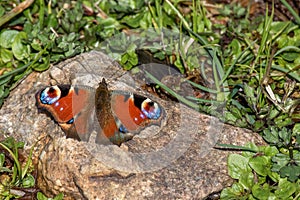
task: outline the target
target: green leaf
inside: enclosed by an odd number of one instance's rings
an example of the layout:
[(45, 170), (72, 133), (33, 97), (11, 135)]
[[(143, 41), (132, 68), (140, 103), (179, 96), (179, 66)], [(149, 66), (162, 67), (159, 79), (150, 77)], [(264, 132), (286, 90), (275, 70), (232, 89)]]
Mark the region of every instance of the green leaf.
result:
[(274, 121), (277, 127), (278, 126), (280, 128), (285, 127), (289, 125), (293, 124), (293, 123), (292, 119), (287, 115), (289, 114), (281, 114), (281, 115), (274, 119)]
[(47, 27), (50, 29), (51, 28), (55, 29), (54, 30), (58, 28), (59, 25), (57, 17), (55, 14), (50, 14), (48, 18), (47, 17), (47, 21), (46, 24), (47, 22)]
[(227, 122), (235, 123), (237, 119), (235, 115), (234, 115), (230, 112), (226, 111), (225, 110), (223, 115), (225, 116), (225, 117), (226, 122), (229, 123)]
[(245, 115), (247, 122), (251, 125), (253, 125), (256, 121), (255, 120), (255, 116), (247, 114)]
[(255, 92), (254, 88), (250, 87), (247, 83), (244, 83), (244, 91), (246, 96), (246, 100), (249, 106), (253, 109), (257, 108), (256, 107), (256, 101)]
[(132, 66), (136, 66), (138, 63), (138, 58), (135, 54), (135, 56), (131, 56), (129, 60), (129, 61)]
[(40, 200), (48, 200), (48, 199), (43, 193), (39, 192), (37, 194), (37, 199)]
[(50, 56), (49, 55), (44, 57), (40, 60), (42, 62), (39, 62), (35, 63), (32, 67), (33, 70), (41, 72), (42, 71), (44, 71), (49, 68), (50, 64), (50, 58), (49, 58)]
[(274, 108), (271, 108), (270, 111), (269, 116), (269, 120), (271, 120), (278, 116), (279, 113), (280, 115), (280, 111)]
[(20, 148), (23, 148), (24, 146), (24, 142), (20, 142), (14, 141), (16, 140), (12, 137), (8, 137), (8, 139), (7, 137), (4, 141), (0, 142), (10, 149), (13, 149), (18, 148), (16, 149)]
[(296, 123), (294, 126), (292, 131), (293, 135), (300, 135), (300, 123)]
[(139, 13), (135, 15), (128, 15), (124, 17), (121, 21), (122, 22), (127, 24), (133, 28), (138, 28), (142, 22), (141, 21), (143, 20), (145, 13)]
[(244, 194), (244, 187), (239, 183), (233, 183), (233, 184), (230, 188), (226, 188), (222, 190), (220, 197), (220, 199), (225, 200), (239, 199), (243, 199), (243, 198), (240, 197), (244, 197), (245, 200), (246, 198), (247, 200), (246, 194)]
[(37, 35), (37, 37), (40, 41), (42, 44), (48, 44), (48, 42), (50, 42), (47, 36), (43, 35)]
[(6, 167), (0, 167), (0, 172), (3, 173), (3, 172), (12, 173), (12, 170), (11, 170)]
[(251, 169), (248, 164), (249, 158), (247, 158), (238, 154), (230, 154), (228, 157), (228, 168), (229, 174), (232, 178), (237, 179), (239, 179), (242, 174), (247, 172), (251, 171)]
[(267, 156), (271, 156), (270, 157), (274, 156), (278, 153), (278, 149), (274, 146), (265, 146), (264, 150), (263, 150), (265, 155)]
[(272, 173), (268, 174), (268, 177), (274, 182), (278, 182), (280, 178), (280, 175), (276, 172), (270, 172)]
[(0, 4), (0, 17), (4, 15), (5, 11), (5, 10)]
[(22, 41), (23, 39), (27, 39), (27, 34), (24, 32), (19, 32), (15, 37), (15, 38), (12, 44), (12, 51), (14, 55), (18, 60), (22, 60), (29, 57), (29, 50), (26, 45), (24, 45)]
[(68, 42), (72, 42), (77, 38), (77, 34), (76, 34), (72, 32), (73, 33), (70, 33), (66, 38), (67, 43)]
[(121, 62), (123, 64), (127, 63), (129, 57), (130, 56), (126, 53), (122, 55), (120, 63)]
[(249, 163), (250, 167), (258, 174), (262, 176), (267, 176), (270, 171), (270, 157), (264, 156), (259, 156), (251, 158), (250, 157)]
[(56, 196), (55, 197), (53, 200), (63, 200), (64, 195), (62, 194), (64, 193), (60, 193)]
[(279, 182), (278, 187), (275, 191), (275, 194), (277, 198), (283, 199), (287, 199), (293, 195), (296, 191), (297, 188), (296, 183), (293, 183), (289, 181), (285, 178), (286, 179), (280, 179)]
[(281, 168), (279, 172), (282, 178), (283, 177), (287, 177), (290, 181), (294, 182), (299, 178), (300, 174), (300, 166), (285, 166)]
[(270, 197), (271, 189), (270, 191), (270, 186), (267, 184), (265, 184), (262, 186), (258, 184), (255, 184), (252, 188), (252, 193), (255, 198), (262, 200), (266, 200)]
[(22, 182), (22, 186), (25, 188), (29, 188), (34, 186), (35, 184), (35, 179), (31, 174), (27, 174), (25, 178), (23, 178)]
[(13, 58), (13, 54), (10, 50), (2, 48), (0, 48), (0, 54), (2, 62), (5, 63), (12, 62)]
[(254, 176), (252, 172), (250, 171), (248, 172), (242, 173), (239, 178), (239, 182), (246, 190), (250, 190), (252, 187), (254, 183)]
[(231, 48), (231, 51), (234, 56), (233, 55), (233, 59), (237, 57), (241, 52), (242, 51), (241, 49), (241, 45), (239, 41), (240, 40), (234, 39), (232, 41), (228, 46), (228, 48)]
[(265, 120), (256, 120), (253, 125), (254, 132), (255, 131), (261, 130), (264, 126), (265, 124)]
[(5, 159), (5, 156), (2, 152), (0, 155), (0, 168), (3, 167)]
[(285, 166), (289, 163), (290, 159), (289, 156), (281, 153), (276, 154), (273, 158), (272, 156), (273, 167), (272, 165), (272, 171), (279, 172), (281, 168)]
[(291, 132), (289, 130), (288, 131), (286, 127), (283, 127), (279, 132), (278, 134), (281, 139), (282, 139), (286, 146), (290, 143), (291, 139)]
[(292, 62), (297, 58), (298, 58), (300, 54), (295, 52), (286, 52), (282, 54), (282, 58), (290, 62)]
[(154, 57), (159, 59), (160, 60), (164, 60), (166, 57), (164, 52), (162, 51), (160, 51), (158, 52), (153, 55)]
[(231, 112), (236, 118), (241, 119), (243, 116), (241, 109), (234, 106), (231, 106), (230, 109)]
[[(8, 96), (10, 91), (8, 87), (7, 88), (6, 84), (2, 84), (4, 85), (0, 85), (0, 106), (2, 105), (3, 101), (3, 99), (7, 97)], [(3, 81), (9, 81), (11, 78), (12, 77), (7, 77), (6, 80)]]
[(38, 51), (41, 51), (42, 49), (41, 45), (37, 40), (33, 40), (32, 44), (31, 42), (31, 46), (34, 50)]
[(263, 137), (268, 143), (273, 144), (277, 144), (279, 142), (279, 138), (277, 129), (273, 127), (269, 128), (271, 129), (264, 129), (263, 132)]
[(0, 46), (1, 46), (5, 48), (11, 48), (16, 36), (17, 36), (19, 32), (15, 30), (6, 30), (0, 34)]

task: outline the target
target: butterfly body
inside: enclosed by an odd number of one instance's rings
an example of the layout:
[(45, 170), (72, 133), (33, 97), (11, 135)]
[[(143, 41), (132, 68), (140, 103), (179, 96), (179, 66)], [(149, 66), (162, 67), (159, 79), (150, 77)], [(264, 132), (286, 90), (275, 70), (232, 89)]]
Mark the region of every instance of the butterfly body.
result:
[(163, 117), (163, 111), (160, 105), (146, 97), (124, 91), (120, 91), (108, 90), (105, 80), (103, 79), (96, 90), (92, 88), (83, 86), (78, 86), (74, 87), (69, 85), (59, 85), (47, 87), (37, 93), (36, 98), (38, 108), (44, 110), (50, 114), (53, 118), (61, 127), (68, 137), (86, 141), (88, 140), (96, 122), (101, 127), (97, 130), (96, 143), (104, 143), (105, 139), (107, 139), (114, 144), (120, 145), (121, 143), (130, 139), (136, 134), (144, 128), (153, 124), (160, 124), (160, 122)]

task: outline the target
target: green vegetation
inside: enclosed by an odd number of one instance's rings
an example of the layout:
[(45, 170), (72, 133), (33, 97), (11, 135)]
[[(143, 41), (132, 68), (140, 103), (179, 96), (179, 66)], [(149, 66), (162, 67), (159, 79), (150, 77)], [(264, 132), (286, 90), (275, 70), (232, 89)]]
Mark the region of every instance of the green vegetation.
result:
[(31, 157), (31, 152), (26, 162), (22, 163), (19, 158), (19, 150), (23, 148), (24, 144), (23, 142), (17, 142), (12, 138), (10, 137), (0, 143), (0, 181), (1, 179), (0, 186), (0, 199), (9, 199), (21, 197), (25, 195), (25, 192), (18, 188), (32, 188), (35, 184), (35, 178), (31, 174), (33, 169)]
[[(139, 61), (138, 49), (149, 52), (153, 58), (163, 61), (172, 66), (193, 81), (189, 81), (196, 91), (211, 94), (207, 97), (182, 96), (168, 88), (151, 74), (147, 74), (162, 88), (182, 102), (193, 108), (216, 116), (227, 123), (251, 129), (261, 134), (269, 146), (260, 147), (250, 144), (246, 147), (238, 147), (244, 151), (242, 155), (232, 154), (228, 158), (229, 175), (238, 181), (231, 187), (224, 189), (221, 195), (221, 199), (257, 199), (261, 198), (299, 199), (300, 154), (299, 97), (300, 75), (299, 71), (300, 59), (300, 16), (287, 1), (281, 0), (282, 4), (291, 14), (296, 21), (275, 21), (274, 5), (270, 5), (263, 9), (265, 15), (251, 15), (251, 5), (244, 7), (237, 4), (217, 5), (212, 9), (197, 1), (188, 2), (175, 0), (123, 1), (111, 0), (97, 1), (93, 0), (60, 2), (55, 0), (51, 1), (38, 0), (26, 2), (33, 3), (17, 15), (10, 13), (15, 2), (0, 1), (0, 105), (20, 80), (33, 71), (42, 71), (48, 69), (50, 65), (84, 52), (94, 49), (103, 51), (117, 60), (127, 70), (134, 70)], [(5, 173), (13, 175), (6, 183), (5, 191), (12, 186), (21, 186), (25, 182), (32, 186), (33, 182), (29, 182), (28, 167), (24, 169), (17, 162), (18, 158), (15, 150), (10, 150), (16, 157), (14, 167)], [(0, 168), (6, 169), (0, 157)], [(118, 38), (109, 40), (112, 37)]]
[[(300, 186), (298, 181), (290, 181), (286, 178), (282, 177), (273, 169), (276, 168), (273, 163), (275, 158), (279, 153), (277, 148), (269, 146), (262, 147), (258, 147), (252, 144), (248, 146), (251, 148), (253, 152), (245, 152), (241, 155), (237, 154), (233, 154), (229, 155), (228, 161), (229, 167), (229, 175), (233, 178), (239, 181), (235, 183), (229, 188), (224, 189), (221, 194), (221, 199), (270, 199), (298, 199)], [(294, 179), (297, 175), (293, 177)]]
[[(23, 151), (24, 143), (15, 141), (15, 138), (10, 137), (0, 142), (0, 199), (7, 200), (12, 199), (25, 198), (29, 198), (31, 199), (36, 196), (36, 199), (41, 200), (51, 200), (53, 198), (48, 198), (38, 191), (35, 185), (35, 177), (32, 175), (34, 171), (34, 167), (31, 159), (32, 155), (32, 148), (27, 159), (28, 160), (24, 160)], [(58, 194), (53, 200), (63, 200), (63, 194)]]
[(64, 197), (62, 193), (59, 194), (53, 198), (48, 198), (40, 192), (38, 192), (37, 195), (37, 199), (40, 200), (63, 200), (63, 196)]

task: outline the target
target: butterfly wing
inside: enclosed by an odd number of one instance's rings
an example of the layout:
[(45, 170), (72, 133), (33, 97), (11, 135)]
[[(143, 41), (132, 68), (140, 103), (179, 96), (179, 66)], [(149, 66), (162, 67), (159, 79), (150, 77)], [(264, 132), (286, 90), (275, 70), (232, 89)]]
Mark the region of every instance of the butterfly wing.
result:
[(88, 140), (91, 129), (88, 122), (90, 118), (91, 113), (94, 108), (90, 101), (91, 98), (95, 98), (91, 88), (83, 87), (85, 88), (77, 87), (73, 87), (69, 85), (58, 85), (48, 87), (40, 91), (36, 95), (36, 100), (38, 108), (43, 110), (50, 114), (54, 119), (61, 127), (64, 131), (68, 137), (74, 138), (80, 140)]
[[(163, 110), (159, 104), (145, 97), (127, 92), (121, 91), (112, 91), (108, 90), (107, 84), (103, 78), (95, 92), (94, 88), (84, 87), (73, 87), (69, 85), (60, 85), (48, 87), (40, 91), (36, 94), (37, 106), (51, 114), (54, 119), (62, 128), (68, 137), (74, 138), (81, 140), (88, 141), (92, 132), (96, 127), (97, 134), (95, 142), (101, 144), (107, 144), (108, 140), (114, 144), (120, 145), (121, 143), (130, 139), (144, 128), (153, 124), (159, 124), (164, 115), (163, 114)], [(94, 123), (99, 123), (100, 128), (97, 128)]]

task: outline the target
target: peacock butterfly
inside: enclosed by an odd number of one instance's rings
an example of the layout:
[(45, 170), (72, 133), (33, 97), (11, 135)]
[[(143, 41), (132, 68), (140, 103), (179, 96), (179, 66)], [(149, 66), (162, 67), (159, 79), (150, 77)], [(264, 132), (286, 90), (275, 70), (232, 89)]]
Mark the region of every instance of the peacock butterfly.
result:
[(115, 90), (109, 90), (104, 78), (96, 90), (90, 87), (84, 86), (58, 85), (47, 87), (36, 93), (36, 97), (37, 107), (41, 110), (46, 111), (59, 124), (66, 134), (67, 137), (74, 138), (80, 140), (88, 141), (95, 124), (98, 124), (98, 129), (95, 141), (97, 143), (105, 143), (107, 139), (114, 144), (119, 145), (123, 142), (131, 139), (136, 134), (144, 128), (154, 124), (159, 125), (164, 115), (164, 112), (161, 106), (157, 103), (146, 97), (125, 91)]

